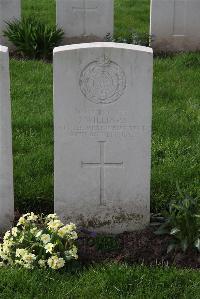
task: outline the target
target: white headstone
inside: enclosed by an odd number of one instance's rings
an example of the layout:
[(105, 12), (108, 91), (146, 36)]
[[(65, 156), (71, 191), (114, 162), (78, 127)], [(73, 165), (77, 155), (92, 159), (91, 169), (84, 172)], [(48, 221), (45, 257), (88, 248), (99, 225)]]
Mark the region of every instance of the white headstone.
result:
[(11, 46), (11, 43), (3, 36), (3, 32), (6, 28), (6, 22), (21, 18), (21, 0), (0, 0), (0, 44), (2, 45)]
[(103, 40), (107, 34), (113, 34), (114, 10), (114, 4), (113, 0), (57, 0), (57, 25), (64, 29), (65, 35), (68, 42), (79, 42), (89, 40), (93, 41), (98, 40)]
[(117, 233), (125, 231), (140, 229), (149, 223), (150, 211), (151, 126), (152, 112), (152, 50), (145, 47), (113, 43), (92, 43), (88, 44), (74, 45), (55, 48), (54, 53), (54, 74), (55, 152), (55, 210), (66, 222), (73, 221), (81, 226), (98, 231)]
[(173, 52), (176, 51), (193, 51), (200, 50), (200, 0), (151, 0), (151, 26), (150, 33), (152, 36), (152, 47), (157, 51)]
[(9, 56), (7, 47), (0, 46), (0, 232), (5, 230), (11, 226), (11, 222), (14, 218), (14, 206), (13, 183), (12, 146), (11, 119), (11, 114), (10, 91), (9, 63)]

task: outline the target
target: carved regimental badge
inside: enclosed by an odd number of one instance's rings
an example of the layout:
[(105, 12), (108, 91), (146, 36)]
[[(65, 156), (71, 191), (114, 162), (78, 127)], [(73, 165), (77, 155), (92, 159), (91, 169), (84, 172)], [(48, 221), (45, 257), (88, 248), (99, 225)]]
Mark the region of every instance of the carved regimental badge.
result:
[(86, 98), (90, 101), (97, 104), (107, 104), (112, 103), (118, 100), (122, 95), (126, 87), (126, 81), (125, 74), (119, 65), (105, 57), (104, 57), (96, 61), (91, 62), (85, 67), (81, 73), (79, 83), (81, 91)]

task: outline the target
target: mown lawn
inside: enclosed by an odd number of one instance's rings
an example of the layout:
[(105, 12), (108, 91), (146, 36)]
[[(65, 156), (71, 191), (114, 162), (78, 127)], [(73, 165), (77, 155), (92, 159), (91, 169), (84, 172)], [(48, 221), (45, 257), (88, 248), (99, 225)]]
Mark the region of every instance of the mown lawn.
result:
[(111, 265), (104, 265), (81, 270), (76, 272), (66, 272), (56, 273), (38, 270), (30, 271), (15, 269), (8, 270), (6, 269), (0, 269), (0, 298), (5, 299), (15, 298), (16, 299), (55, 299), (97, 298), (110, 299), (121, 298), (133, 298), (137, 299), (141, 298), (162, 299), (177, 299), (190, 298), (195, 299), (199, 298), (200, 288), (200, 271), (178, 270), (166, 267), (152, 267), (148, 268), (144, 266), (133, 266), (133, 267), (122, 265), (113, 264)]

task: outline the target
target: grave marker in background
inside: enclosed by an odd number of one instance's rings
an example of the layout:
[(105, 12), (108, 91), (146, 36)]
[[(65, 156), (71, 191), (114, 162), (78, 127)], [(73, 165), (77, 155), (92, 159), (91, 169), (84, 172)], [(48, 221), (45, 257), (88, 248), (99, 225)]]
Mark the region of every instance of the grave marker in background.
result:
[(11, 46), (11, 44), (3, 35), (3, 31), (5, 30), (6, 26), (6, 22), (21, 18), (21, 0), (0, 0), (0, 44), (2, 45)]
[(9, 64), (9, 56), (7, 47), (0, 46), (0, 232), (10, 227), (12, 222), (14, 218), (14, 204), (13, 185), (12, 146), (11, 114), (10, 91)]
[(200, 50), (200, 0), (151, 0), (151, 26), (150, 33), (152, 36), (152, 46), (154, 50), (159, 51), (169, 52), (184, 51), (193, 51)]
[(55, 154), (54, 163), (55, 211), (67, 222), (72, 221), (80, 225), (97, 231), (117, 233), (129, 230), (141, 229), (149, 223), (150, 215), (150, 179), (151, 157), (151, 130), (152, 108), (152, 49), (143, 47), (123, 44), (109, 43), (92, 43), (88, 44), (73, 45), (55, 48), (54, 53), (54, 144)]
[(57, 25), (63, 28), (65, 33), (65, 40), (69, 43), (87, 41), (92, 41), (103, 40), (107, 34), (113, 34), (114, 10), (114, 4), (113, 0), (57, 0)]

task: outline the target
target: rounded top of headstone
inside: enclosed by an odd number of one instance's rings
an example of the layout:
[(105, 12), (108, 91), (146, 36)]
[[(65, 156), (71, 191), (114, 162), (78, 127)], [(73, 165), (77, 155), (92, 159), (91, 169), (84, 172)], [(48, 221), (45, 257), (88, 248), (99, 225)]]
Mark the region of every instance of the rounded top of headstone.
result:
[(93, 43), (85, 43), (68, 45), (57, 47), (53, 49), (54, 54), (61, 52), (63, 52), (73, 50), (95, 48), (109, 48), (124, 49), (136, 51), (141, 52), (151, 53), (152, 55), (153, 51), (152, 48), (148, 47), (141, 46), (137, 45), (121, 43), (109, 42), (95, 42)]

